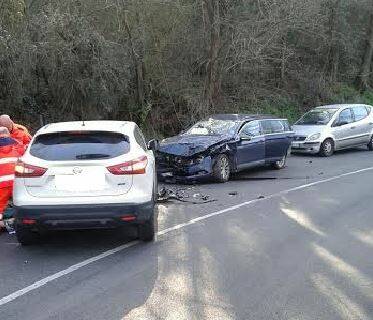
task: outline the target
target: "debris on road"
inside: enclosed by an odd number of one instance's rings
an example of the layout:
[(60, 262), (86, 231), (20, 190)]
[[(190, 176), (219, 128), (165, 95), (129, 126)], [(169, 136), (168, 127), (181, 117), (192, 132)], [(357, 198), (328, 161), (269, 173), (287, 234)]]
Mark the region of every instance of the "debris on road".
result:
[(257, 199), (264, 199), (266, 197), (262, 195), (260, 195), (260, 197), (259, 195)]
[(228, 195), (231, 196), (237, 196), (238, 194), (238, 192), (236, 191), (231, 191), (233, 192), (229, 192)]
[(193, 194), (192, 199), (191, 199), (190, 195), (186, 193), (185, 189), (179, 189), (175, 190), (163, 187), (159, 192), (157, 202), (159, 203), (163, 203), (168, 202), (173, 200), (176, 201), (184, 202), (194, 204), (202, 204), (209, 203), (217, 201), (216, 199), (211, 199), (209, 195), (199, 193)]

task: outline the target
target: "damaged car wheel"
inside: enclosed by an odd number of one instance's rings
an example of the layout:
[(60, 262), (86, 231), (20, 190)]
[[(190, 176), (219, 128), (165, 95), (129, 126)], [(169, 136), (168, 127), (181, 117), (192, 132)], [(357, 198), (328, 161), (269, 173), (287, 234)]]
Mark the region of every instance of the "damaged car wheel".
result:
[(277, 161), (272, 164), (272, 167), (277, 170), (281, 170), (281, 169), (285, 168), (286, 164), (287, 157), (285, 154), (282, 159)]
[(230, 166), (230, 162), (228, 156), (224, 154), (221, 154), (216, 157), (214, 166), (213, 167), (213, 176), (215, 181), (223, 183), (227, 182), (230, 178), (231, 170)]

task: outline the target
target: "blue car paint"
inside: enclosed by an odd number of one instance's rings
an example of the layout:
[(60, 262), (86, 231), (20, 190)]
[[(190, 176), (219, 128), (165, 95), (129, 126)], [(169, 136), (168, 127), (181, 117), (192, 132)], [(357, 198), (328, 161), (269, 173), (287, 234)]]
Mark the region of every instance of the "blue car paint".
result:
[(185, 135), (184, 134), (166, 139), (161, 142), (158, 152), (174, 155), (186, 157), (194, 155), (201, 152), (205, 151), (215, 144), (224, 143), (225, 141), (229, 141), (232, 137), (228, 136), (214, 135)]
[[(209, 179), (211, 177), (213, 165), (213, 159), (209, 156), (204, 158), (202, 163), (192, 165), (188, 166), (184, 166), (178, 169), (172, 168), (172, 174), (170, 177), (170, 168), (158, 169), (158, 173), (163, 180), (171, 179), (176, 181), (185, 182), (191, 182), (205, 180)], [(161, 174), (167, 174), (164, 176)]]
[(261, 161), (264, 161), (265, 157), (265, 139), (264, 135), (259, 137), (255, 137), (249, 141), (247, 140), (242, 140), (237, 142), (237, 151), (235, 156), (236, 160), (236, 165), (237, 169), (244, 169), (249, 167), (253, 163), (257, 163)]
[(200, 180), (211, 177), (213, 170), (215, 156), (222, 153), (227, 154), (231, 163), (232, 171), (235, 172), (248, 168), (254, 165), (270, 163), (280, 160), (287, 152), (291, 144), (292, 136), (287, 133), (264, 135), (247, 140), (239, 139), (238, 134), (241, 127), (249, 121), (242, 121), (235, 135), (187, 135), (183, 134), (163, 140), (158, 151), (158, 160), (166, 156), (171, 158), (170, 162), (180, 158), (190, 160), (198, 156), (203, 156), (204, 160), (199, 164), (182, 164), (178, 165), (174, 163), (165, 165), (162, 161), (158, 161), (158, 172), (162, 180), (164, 173), (170, 174), (170, 178), (179, 181), (193, 181)]
[(283, 134), (267, 135), (265, 138), (265, 151), (267, 163), (269, 161), (276, 161), (284, 155), (286, 154), (291, 144), (291, 136), (288, 136), (290, 135), (285, 133)]

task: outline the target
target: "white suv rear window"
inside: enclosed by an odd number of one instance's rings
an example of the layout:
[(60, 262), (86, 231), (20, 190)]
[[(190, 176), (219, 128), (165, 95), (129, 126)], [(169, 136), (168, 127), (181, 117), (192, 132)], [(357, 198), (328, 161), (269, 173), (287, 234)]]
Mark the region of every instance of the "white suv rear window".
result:
[(101, 160), (108, 159), (120, 156), (129, 152), (130, 146), (128, 137), (119, 133), (100, 131), (73, 131), (69, 132), (61, 132), (41, 135), (36, 138), (30, 149), (30, 153), (31, 155), (44, 160), (53, 161), (64, 161)]

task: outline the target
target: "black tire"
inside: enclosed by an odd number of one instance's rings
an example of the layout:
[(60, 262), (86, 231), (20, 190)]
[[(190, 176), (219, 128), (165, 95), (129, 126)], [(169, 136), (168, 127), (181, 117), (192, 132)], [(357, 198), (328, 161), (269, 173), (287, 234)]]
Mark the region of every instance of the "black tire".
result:
[(150, 242), (154, 240), (155, 236), (155, 230), (154, 215), (152, 215), (151, 219), (146, 222), (145, 223), (138, 226), (138, 236), (140, 240), (146, 242)]
[(367, 146), (369, 151), (373, 151), (373, 136), (372, 134), (370, 141)]
[(230, 161), (229, 160), (228, 156), (224, 154), (220, 154), (215, 158), (215, 162), (213, 166), (213, 177), (215, 181), (222, 183), (229, 181), (231, 173)]
[(16, 236), (18, 241), (21, 245), (26, 246), (32, 245), (36, 243), (40, 240), (40, 235), (37, 233), (32, 231), (28, 228), (24, 228), (24, 227), (18, 225), (17, 227), (17, 224), (15, 228), (16, 232)]
[(327, 139), (321, 144), (320, 148), (319, 155), (323, 157), (329, 157), (333, 155), (335, 150), (334, 141), (331, 139)]

